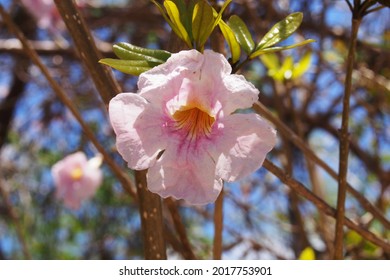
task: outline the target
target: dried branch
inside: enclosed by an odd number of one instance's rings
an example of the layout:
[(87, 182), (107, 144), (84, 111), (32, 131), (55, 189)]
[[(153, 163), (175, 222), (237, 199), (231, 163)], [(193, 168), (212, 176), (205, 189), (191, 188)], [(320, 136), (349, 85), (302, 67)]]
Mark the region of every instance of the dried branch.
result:
[[(17, 236), (21, 245), (23, 254), (25, 259), (31, 259), (31, 254), (29, 249), (27, 245), (27, 242), (25, 234), (25, 230), (22, 225), (20, 220), (20, 216), (18, 214), (16, 210), (13, 206), (11, 200), (10, 200), (8, 191), (6, 189), (2, 180), (0, 180), (0, 195), (3, 199), (4, 205), (13, 223), (14, 223)], [(1, 6), (0, 4), (0, 8), (1, 10)]]
[(174, 225), (175, 229), (178, 234), (183, 247), (182, 253), (185, 259), (189, 259), (192, 260), (197, 259), (192, 249), (185, 226), (182, 221), (181, 218), (176, 202), (172, 198), (168, 198), (164, 200), (164, 201), (170, 212)]
[[(300, 195), (311, 202), (321, 211), (327, 215), (336, 218), (336, 209), (330, 206), (323, 200), (317, 196), (308, 189), (301, 183), (293, 178), (271, 162), (267, 158), (264, 162), (263, 166), (269, 171), (277, 177), (285, 184), (291, 188), (295, 191)], [(368, 230), (358, 225), (349, 219), (345, 217), (343, 219), (345, 225), (358, 233), (367, 240), (368, 240), (380, 247), (387, 252), (390, 252), (390, 244), (386, 241), (383, 240)]]
[[(257, 101), (253, 106), (254, 110), (274, 124), (278, 131), (280, 133), (289, 139), (296, 146), (303, 152), (305, 156), (322, 168), (333, 178), (337, 180), (338, 174), (327, 164), (322, 160), (309, 148), (307, 144), (288, 127), (280, 120), (271, 113), (264, 105)], [(347, 182), (347, 190), (357, 199), (364, 209), (372, 214), (379, 221), (387, 228), (390, 229), (390, 223), (377, 207), (372, 204), (362, 195), (356, 190)]]
[(214, 205), (214, 232), (213, 253), (213, 259), (216, 260), (220, 260), (222, 257), (222, 253), (223, 245), (222, 247), (223, 239), (222, 241), (223, 229), (223, 207), (224, 195), (224, 191), (222, 190), (217, 199)]
[[(112, 97), (120, 92), (120, 87), (113, 78), (108, 68), (98, 63), (101, 57), (95, 44), (91, 33), (86, 25), (84, 20), (73, 1), (67, 1), (55, 0), (56, 5), (73, 39), (82, 60), (90, 74), (96, 86), (105, 105), (107, 106)], [(163, 239), (163, 230), (162, 219), (158, 218), (154, 219), (148, 219), (149, 215), (153, 213), (156, 217), (162, 217), (161, 199), (147, 189), (146, 182), (146, 173), (143, 171), (135, 171), (137, 190), (141, 192), (138, 196), (139, 202), (140, 216), (143, 229), (143, 236), (146, 258), (166, 258), (166, 254), (165, 243)], [(148, 214), (146, 217), (144, 213)]]
[(352, 89), (352, 77), (354, 65), (357, 40), (357, 36), (361, 20), (358, 18), (353, 18), (352, 23), (351, 40), (349, 46), (347, 61), (347, 65), (345, 81), (345, 89), (343, 103), (342, 123), (340, 131), (339, 165), (338, 187), (337, 206), (337, 213), (335, 233), (334, 258), (337, 259), (343, 259), (343, 240), (344, 234), (343, 230), (345, 210), (345, 204), (347, 189), (348, 155), (349, 157), (349, 126), (350, 104), (350, 100)]
[(69, 109), (80, 125), (88, 139), (93, 143), (96, 148), (103, 156), (105, 161), (112, 171), (117, 177), (120, 181), (125, 190), (135, 199), (135, 195), (134, 188), (130, 180), (122, 171), (100, 143), (95, 136), (93, 132), (89, 126), (85, 123), (80, 113), (73, 103), (55, 80), (51, 76), (48, 70), (42, 62), (38, 55), (32, 48), (29, 42), (25, 37), (6, 12), (0, 4), (0, 12), (3, 19), (9, 28), (16, 36), (21, 42), (27, 54), (35, 65), (39, 68), (47, 80), (57, 96), (65, 106)]

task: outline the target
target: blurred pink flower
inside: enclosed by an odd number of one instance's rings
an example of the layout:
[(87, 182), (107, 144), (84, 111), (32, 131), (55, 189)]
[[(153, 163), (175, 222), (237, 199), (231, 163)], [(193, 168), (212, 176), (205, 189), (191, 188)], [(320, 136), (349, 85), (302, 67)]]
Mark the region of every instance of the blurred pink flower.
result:
[(113, 98), (109, 105), (110, 120), (117, 137), (116, 142), (118, 151), (127, 162), (130, 168), (140, 170), (149, 168), (147, 175), (148, 189), (164, 197), (172, 196), (178, 199), (183, 199), (191, 204), (204, 204), (214, 202), (222, 188), (222, 180), (232, 181), (245, 177), (259, 168), (262, 164), (267, 153), (275, 146), (276, 132), (270, 125), (256, 114), (250, 113), (246, 114), (234, 113), (237, 109), (249, 108), (258, 98), (258, 90), (241, 75), (231, 74), (231, 67), (223, 55), (206, 49), (203, 54), (195, 50), (189, 50), (174, 54), (164, 63), (140, 75), (138, 83), (139, 93), (122, 93)]
[(65, 25), (55, 5), (53, 0), (21, 0), (24, 6), (29, 10), (32, 15), (37, 21), (39, 27), (43, 29), (47, 29), (56, 34), (60, 33), (65, 29)]
[(55, 185), (57, 186), (56, 193), (57, 198), (64, 201), (65, 206), (72, 209), (78, 209), (83, 201), (92, 197), (102, 182), (102, 173), (99, 167), (101, 163), (102, 159), (100, 156), (88, 160), (83, 152), (77, 152), (67, 156), (52, 167), (52, 173)]

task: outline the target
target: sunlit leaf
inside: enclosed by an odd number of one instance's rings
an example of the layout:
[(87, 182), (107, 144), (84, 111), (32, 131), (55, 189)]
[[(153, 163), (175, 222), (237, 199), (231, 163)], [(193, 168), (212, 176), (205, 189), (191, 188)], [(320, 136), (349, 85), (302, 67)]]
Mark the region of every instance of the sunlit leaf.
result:
[(309, 69), (311, 63), (312, 57), (312, 53), (310, 52), (308, 52), (294, 65), (292, 75), (292, 80), (301, 76)]
[(308, 39), (303, 41), (292, 45), (286, 46), (271, 47), (263, 49), (258, 50), (254, 52), (250, 55), (250, 59), (252, 59), (263, 54), (276, 52), (280, 51), (294, 48), (302, 46), (316, 41), (312, 39)]
[(243, 49), (247, 54), (250, 54), (254, 50), (255, 44), (249, 31), (246, 25), (242, 20), (242, 19), (235, 15), (234, 15), (229, 18), (229, 19), (227, 23), (234, 33), (238, 42)]
[(241, 49), (239, 44), (233, 32), (229, 26), (222, 20), (219, 23), (219, 27), (223, 35), (229, 46), (231, 53), (231, 58), (233, 63), (236, 63), (240, 58), (241, 53)]
[(287, 56), (279, 69), (274, 69), (269, 71), (269, 75), (274, 78), (274, 79), (279, 81), (288, 80), (292, 78), (293, 68), (293, 57), (291, 56)]
[(127, 43), (121, 43), (114, 44), (113, 49), (114, 53), (120, 58), (126, 60), (142, 60), (153, 61), (162, 63), (166, 61), (171, 55), (169, 52), (162, 50), (149, 49), (140, 47)]
[(303, 14), (301, 12), (297, 12), (289, 15), (284, 19), (273, 26), (265, 35), (259, 43), (255, 49), (258, 50), (264, 49), (272, 46), (286, 39), (297, 30), (301, 23), (303, 18)]
[(165, 7), (169, 17), (174, 25), (175, 25), (179, 33), (178, 32), (179, 37), (183, 39), (186, 43), (187, 45), (192, 46), (191, 41), (189, 37), (189, 35), (181, 21), (179, 10), (175, 3), (174, 2), (169, 0), (165, 0), (164, 3), (164, 7)]
[(214, 22), (215, 20), (213, 14), (213, 8), (204, 0), (200, 0), (195, 6), (193, 11), (192, 24), (192, 31), (194, 40), (198, 49), (202, 50), (205, 43), (213, 30), (214, 26)]
[(179, 11), (181, 22), (185, 28), (192, 42), (193, 37), (192, 36), (192, 16), (195, 3), (199, 1), (197, 0), (191, 0), (184, 2), (186, 1), (180, 0), (172, 0), (176, 5)]
[(301, 253), (298, 259), (301, 260), (315, 260), (315, 254), (314, 250), (310, 247), (306, 247)]
[(268, 53), (270, 54), (265, 54), (259, 57), (262, 62), (268, 69), (269, 70), (275, 70), (280, 68), (279, 59), (276, 54), (272, 53)]
[(186, 46), (192, 47), (192, 44), (188, 33), (185, 28), (181, 22), (180, 16), (178, 8), (174, 2), (168, 0), (164, 1), (164, 5), (166, 9), (166, 13), (163, 7), (155, 0), (151, 0), (157, 7), (163, 16), (164, 18), (171, 27), (172, 29), (178, 36), (180, 38), (188, 45)]
[(146, 61), (138, 60), (126, 60), (118, 59), (104, 58), (106, 59), (102, 59), (98, 62), (109, 66), (124, 73), (138, 76), (139, 75), (144, 72), (150, 69), (159, 64), (152, 65), (154, 64)]

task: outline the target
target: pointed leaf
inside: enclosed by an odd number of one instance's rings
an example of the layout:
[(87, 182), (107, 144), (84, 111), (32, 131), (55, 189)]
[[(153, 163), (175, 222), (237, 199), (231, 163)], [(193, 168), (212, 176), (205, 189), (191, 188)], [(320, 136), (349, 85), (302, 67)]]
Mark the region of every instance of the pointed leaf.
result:
[(250, 55), (250, 59), (252, 59), (263, 54), (276, 52), (280, 51), (294, 48), (302, 46), (316, 41), (312, 39), (307, 39), (307, 40), (291, 45), (287, 46), (271, 47), (263, 49), (260, 49), (254, 52)]
[(145, 60), (159, 62), (164, 63), (172, 55), (168, 52), (163, 50), (157, 50), (144, 48), (132, 45), (132, 44), (122, 42), (120, 43), (114, 44), (113, 49), (114, 52), (119, 58), (127, 60)]
[[(222, 18), (222, 15), (225, 10), (228, 6), (233, 0), (228, 0), (226, 1), (225, 1), (218, 14), (216, 17), (213, 29), (217, 26)], [(214, 11), (215, 13), (215, 10)]]
[(212, 32), (214, 27), (215, 20), (213, 14), (213, 10), (211, 6), (204, 0), (200, 0), (195, 6), (193, 11), (192, 24), (192, 29), (193, 37), (195, 41), (197, 49), (202, 50), (205, 43)]
[(309, 69), (311, 62), (312, 54), (311, 52), (307, 52), (299, 61), (299, 62), (295, 64), (293, 68), (292, 79), (293, 79), (297, 78), (301, 76)]
[[(179, 18), (178, 22), (181, 24), (182, 29), (179, 28), (173, 20), (171, 20), (169, 13), (167, 14), (162, 6), (155, 0), (151, 0), (157, 7), (163, 16), (166, 21), (179, 38), (183, 40), (191, 49), (192, 45), (191, 41), (187, 32), (186, 31), (184, 35), (181, 33), (186, 30), (185, 29), (181, 23)], [(170, 6), (177, 8), (174, 3)], [(166, 0), (164, 3), (165, 6), (165, 2), (168, 2)], [(171, 2), (173, 1), (168, 1)]]
[(223, 35), (229, 46), (231, 53), (231, 55), (232, 63), (236, 63), (240, 58), (241, 53), (241, 49), (239, 44), (233, 32), (229, 26), (222, 20), (220, 20), (219, 25), (219, 27)]
[(234, 15), (229, 18), (229, 19), (227, 23), (234, 33), (236, 38), (240, 45), (247, 54), (250, 54), (253, 50), (255, 46), (255, 44), (249, 31), (246, 25), (242, 20), (242, 19), (235, 15)]
[(180, 17), (180, 19), (190, 38), (192, 41), (192, 16), (193, 10), (195, 3), (196, 0), (191, 0), (186, 2), (182, 0), (172, 0), (176, 5), (179, 11)]
[(175, 3), (173, 1), (169, 0), (165, 0), (164, 2), (164, 6), (171, 21), (176, 28), (174, 30), (181, 39), (186, 42), (187, 45), (191, 47), (192, 45), (189, 35), (181, 21), (179, 10)]
[(257, 46), (256, 50), (264, 49), (272, 46), (286, 39), (297, 30), (301, 23), (303, 18), (303, 14), (301, 12), (297, 12), (289, 15), (284, 19), (273, 26), (265, 35)]
[(293, 71), (293, 62), (294, 64), (293, 57), (291, 56), (287, 56), (279, 70), (275, 72), (276, 73), (272, 76), (277, 80), (282, 81), (285, 79), (287, 80), (291, 79)]
[(124, 73), (138, 76), (139, 75), (144, 72), (154, 67), (152, 66), (157, 66), (146, 61), (138, 60), (126, 60), (116, 59), (104, 58), (106, 59), (102, 59), (98, 62), (109, 66)]
[(280, 68), (279, 59), (276, 54), (272, 53), (268, 53), (270, 54), (267, 54), (260, 56), (260, 59), (263, 63), (268, 69), (269, 70), (275, 70)]

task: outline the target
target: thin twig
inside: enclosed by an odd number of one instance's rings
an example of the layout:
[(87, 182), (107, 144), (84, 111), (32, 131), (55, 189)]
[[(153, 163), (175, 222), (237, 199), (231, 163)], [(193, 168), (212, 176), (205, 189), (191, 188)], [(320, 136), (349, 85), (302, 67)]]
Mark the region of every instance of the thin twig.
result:
[(213, 253), (213, 259), (216, 260), (221, 260), (222, 256), (223, 242), (222, 234), (223, 236), (223, 207), (224, 193), (223, 188), (217, 199), (214, 205), (214, 232)]
[(197, 259), (192, 249), (185, 226), (182, 221), (178, 208), (175, 201), (171, 198), (168, 198), (164, 200), (164, 201), (171, 214), (175, 229), (178, 234), (183, 247), (183, 251), (182, 252), (184, 256), (185, 259), (189, 259), (192, 260)]
[(47, 80), (57, 96), (65, 106), (69, 109), (80, 125), (88, 139), (93, 143), (96, 148), (103, 156), (105, 161), (112, 171), (115, 174), (122, 184), (125, 190), (134, 198), (136, 197), (134, 190), (135, 187), (132, 185), (131, 181), (122, 171), (100, 143), (95, 136), (93, 132), (89, 126), (85, 123), (80, 113), (66, 94), (59, 85), (51, 76), (49, 72), (40, 59), (36, 52), (32, 48), (29, 42), (22, 33), (19, 29), (13, 22), (1, 5), (0, 6), (0, 12), (2, 16), (5, 23), (7, 24), (9, 28), (16, 36), (21, 42), (26, 52), (32, 61), (41, 71)]
[(357, 40), (357, 36), (361, 20), (362, 19), (353, 17), (352, 22), (351, 39), (349, 45), (345, 83), (345, 88), (343, 100), (342, 125), (341, 124), (340, 135), (339, 160), (338, 192), (337, 201), (337, 213), (335, 233), (334, 259), (343, 259), (343, 241), (344, 233), (343, 231), (345, 211), (345, 204), (347, 188), (348, 159), (349, 153), (349, 127), (350, 103), (350, 99), (352, 91), (352, 77), (354, 65)]
[[(326, 163), (317, 156), (309, 147), (307, 143), (306, 143), (279, 119), (270, 112), (264, 105), (259, 102), (256, 102), (253, 107), (254, 110), (274, 124), (278, 131), (280, 133), (287, 138), (304, 153), (305, 156), (322, 168), (333, 178), (337, 181), (338, 174)], [(362, 195), (349, 184), (347, 182), (347, 189), (359, 202), (365, 210), (369, 212), (377, 219), (388, 229), (390, 229), (390, 223), (384, 216), (378, 208), (371, 203)]]
[[(86, 25), (85, 21), (73, 1), (69, 1), (55, 0), (56, 5), (67, 27), (80, 54), (81, 59), (89, 72), (97, 88), (104, 103), (108, 107), (109, 100), (121, 91), (120, 87), (114, 79), (108, 68), (98, 63), (101, 57), (99, 53), (90, 31)], [(166, 252), (165, 243), (163, 239), (163, 228), (162, 219), (156, 219), (154, 224), (145, 219), (144, 213), (153, 213), (157, 217), (162, 217), (162, 212), (161, 199), (156, 195), (150, 192), (147, 188), (145, 174), (143, 171), (135, 171), (137, 190), (143, 192), (138, 195), (140, 214), (143, 230), (143, 238), (145, 249), (145, 253), (152, 252), (154, 253), (144, 257), (149, 258), (166, 258)], [(152, 242), (150, 241), (151, 233), (154, 237)]]
[[(327, 215), (336, 218), (336, 209), (330, 206), (323, 200), (317, 196), (308, 189), (301, 183), (293, 178), (271, 162), (266, 159), (263, 164), (265, 168), (277, 177), (285, 184), (291, 188), (306, 199), (310, 201), (321, 211)], [(370, 241), (380, 247), (387, 252), (390, 252), (390, 244), (377, 236), (368, 230), (358, 225), (349, 219), (344, 217), (343, 221), (346, 226), (351, 229), (355, 231), (368, 241)]]
[[(31, 254), (27, 245), (26, 237), (25, 235), (25, 231), (22, 226), (19, 215), (18, 214), (13, 206), (9, 197), (8, 191), (6, 190), (4, 185), (2, 181), (0, 179), (0, 196), (4, 198), (3, 199), (4, 205), (7, 210), (8, 213), (15, 226), (16, 233), (22, 248), (22, 251), (25, 259), (31, 259)], [(0, 7), (1, 9), (1, 4)]]

